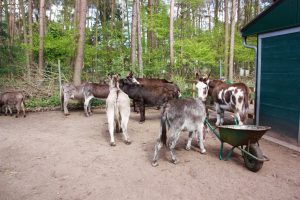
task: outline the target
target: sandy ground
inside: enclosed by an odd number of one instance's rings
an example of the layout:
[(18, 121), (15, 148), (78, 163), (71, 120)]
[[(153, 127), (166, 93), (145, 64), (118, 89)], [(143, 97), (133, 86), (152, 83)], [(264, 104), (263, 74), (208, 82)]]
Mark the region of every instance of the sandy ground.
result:
[[(96, 109), (93, 116), (88, 118), (84, 117), (83, 111), (71, 111), (71, 115), (66, 117), (59, 111), (31, 113), (25, 118), (19, 118), (0, 116), (0, 200), (58, 200), (62, 199), (79, 200), (87, 199), (91, 200), (100, 199), (237, 199), (300, 199), (300, 154), (262, 139), (260, 143), (262, 151), (272, 160), (265, 163), (259, 173), (254, 173), (246, 169), (239, 151), (235, 151), (231, 161), (218, 161), (218, 153), (220, 142), (210, 133), (205, 143), (207, 151), (205, 155), (200, 154), (194, 140), (192, 151), (184, 150), (188, 134), (182, 134), (176, 149), (179, 162), (176, 166), (169, 162), (169, 153), (163, 149), (159, 162), (159, 166), (155, 168), (151, 166), (154, 144), (158, 135), (159, 125), (159, 110), (146, 109), (146, 121), (143, 125), (138, 123), (139, 115), (132, 112), (129, 124), (129, 133), (133, 143), (129, 146), (124, 143), (120, 134), (116, 135), (116, 147), (110, 147), (105, 113), (103, 109)], [(225, 150), (229, 149), (230, 145), (225, 145)]]

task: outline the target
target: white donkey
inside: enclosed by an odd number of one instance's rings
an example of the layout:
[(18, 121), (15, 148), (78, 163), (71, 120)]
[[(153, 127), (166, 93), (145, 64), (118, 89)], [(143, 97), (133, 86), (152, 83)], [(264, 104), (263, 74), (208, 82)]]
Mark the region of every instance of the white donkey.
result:
[(114, 131), (119, 132), (121, 127), (122, 131), (125, 141), (126, 144), (130, 144), (131, 142), (128, 135), (127, 131), (127, 127), (129, 119), (130, 113), (130, 100), (127, 94), (124, 93), (119, 87), (119, 76), (117, 75), (111, 75), (109, 78), (109, 94), (106, 100), (106, 111), (109, 129), (110, 136), (111, 140), (109, 145), (114, 146), (116, 145), (114, 137)]

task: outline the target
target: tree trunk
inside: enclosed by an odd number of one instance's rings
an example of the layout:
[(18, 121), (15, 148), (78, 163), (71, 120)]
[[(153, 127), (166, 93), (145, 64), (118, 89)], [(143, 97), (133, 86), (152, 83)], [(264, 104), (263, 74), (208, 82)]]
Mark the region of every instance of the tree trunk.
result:
[(131, 36), (131, 65), (134, 66), (135, 66), (136, 58), (136, 31), (137, 33), (136, 28), (137, 21), (136, 10), (137, 12), (136, 4), (136, 0), (134, 0), (133, 4), (132, 19)]
[[(154, 42), (155, 42), (154, 38), (154, 34), (153, 30), (150, 29), (152, 29), (152, 25), (149, 25), (149, 22), (148, 24), (147, 34), (148, 44), (148, 49), (149, 49), (151, 53), (152, 51), (155, 46)], [(149, 15), (148, 19), (150, 22), (152, 24), (153, 16), (153, 0), (148, 0), (148, 17)]]
[(229, 37), (229, 31), (228, 14), (228, 0), (225, 0), (224, 3), (224, 7), (225, 17), (224, 21), (225, 25), (225, 43), (224, 47), (225, 45), (224, 52), (224, 74), (225, 78), (228, 78), (228, 53)]
[(129, 16), (128, 12), (129, 14), (128, 7), (128, 2), (129, 1), (125, 0), (126, 6), (126, 16), (127, 26), (128, 36), (128, 40), (131, 44), (130, 35), (130, 26), (129, 20)]
[(174, 0), (170, 0), (170, 17), (169, 34), (170, 51), (170, 67), (169, 72), (170, 76), (172, 76), (171, 74), (173, 66), (174, 66), (174, 46), (173, 48), (174, 42), (174, 36), (173, 32), (174, 26), (173, 28), (174, 24), (173, 26), (174, 20), (173, 22), (174, 14)]
[(2, 0), (0, 0), (0, 24), (2, 21)]
[(110, 0), (111, 2), (111, 24), (113, 28), (115, 23), (114, 21), (115, 19), (116, 8), (114, 7), (116, 7), (115, 3), (116, 5), (115, 0)]
[(214, 16), (214, 25), (216, 26), (218, 24), (219, 20), (218, 16), (219, 6), (219, 0), (215, 0)]
[(260, 9), (259, 0), (255, 0), (255, 1), (254, 5), (255, 3), (254, 8), (254, 17), (258, 15), (260, 13)]
[(80, 6), (79, 30), (79, 37), (77, 51), (76, 55), (74, 71), (73, 82), (76, 85), (80, 85), (81, 83), (81, 73), (83, 65), (84, 53), (85, 34), (86, 18), (87, 4), (87, 0), (81, 0)]
[[(23, 30), (24, 44), (27, 45), (28, 45), (27, 31), (26, 24), (26, 19), (24, 6), (24, 2), (23, 0), (19, 0), (21, 13), (22, 16)], [(27, 80), (30, 81), (31, 77), (31, 70), (29, 60), (29, 51), (27, 47), (26, 49), (26, 60), (27, 76)]]
[(75, 60), (77, 56), (77, 50), (78, 46), (77, 42), (79, 41), (79, 29), (80, 13), (80, 9), (81, 5), (80, 0), (75, 0), (74, 18), (73, 25), (74, 23), (74, 31), (75, 29), (74, 37), (75, 45), (73, 55), (71, 56), (70, 63), (70, 67), (71, 65), (74, 70), (75, 68)]
[(241, 0), (237, 0), (237, 24), (236, 25), (238, 29), (240, 28), (241, 14)]
[(235, 31), (235, 20), (237, 9), (237, 0), (233, 0), (232, 3), (232, 16), (231, 29), (230, 46), (230, 51), (229, 68), (229, 79), (232, 83), (233, 81), (233, 75), (234, 59), (234, 47)]
[(39, 62), (38, 60), (39, 75), (43, 76), (42, 75), (44, 70), (44, 41), (45, 29), (44, 31), (45, 25), (45, 0), (40, 0), (39, 17)]
[(28, 37), (29, 41), (28, 40), (29, 44), (29, 65), (32, 66), (33, 62), (33, 56), (32, 52), (33, 44), (33, 37), (32, 24), (33, 4), (33, 0), (28, 0), (28, 35), (29, 33)]
[(13, 46), (15, 33), (15, 0), (10, 0), (9, 13), (10, 11), (9, 16), (9, 22), (8, 20), (9, 27), (8, 31), (9, 35), (9, 42), (10, 46)]
[(141, 30), (142, 32), (141, 25), (140, 8), (140, 4), (139, 0), (136, 0), (137, 16), (137, 27), (138, 43), (138, 63), (140, 71), (140, 77), (143, 77), (143, 70), (142, 53), (142, 35)]

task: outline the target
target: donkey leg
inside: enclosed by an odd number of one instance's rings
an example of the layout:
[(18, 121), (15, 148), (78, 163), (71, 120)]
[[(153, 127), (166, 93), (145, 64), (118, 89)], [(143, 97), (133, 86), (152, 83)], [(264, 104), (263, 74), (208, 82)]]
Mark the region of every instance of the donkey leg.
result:
[(215, 107), (217, 115), (217, 120), (215, 124), (217, 126), (219, 126), (221, 121), (221, 115), (220, 117), (221, 112), (220, 105), (217, 103), (215, 103)]
[(7, 116), (8, 106), (6, 105), (4, 106), (5, 112), (5, 116)]
[(176, 156), (175, 149), (176, 144), (178, 140), (180, 133), (180, 131), (174, 129), (170, 131), (172, 133), (172, 137), (171, 137), (169, 142), (167, 143), (170, 145), (168, 145), (170, 149), (171, 157), (171, 161), (173, 164), (177, 164), (179, 161)]
[(21, 104), (21, 108), (23, 113), (23, 117), (26, 117), (25, 110), (24, 102), (22, 100)]
[(10, 113), (10, 116), (13, 116), (12, 110), (10, 106), (8, 106), (8, 109)]
[[(154, 167), (158, 166), (159, 152), (161, 148), (163, 145), (160, 139), (158, 139), (156, 144), (155, 146), (154, 155), (151, 165), (152, 163), (153, 168)], [(159, 138), (161, 137), (160, 135)], [(160, 134), (161, 136), (161, 133)]]
[(125, 141), (125, 144), (129, 144), (127, 145), (131, 144), (131, 141), (127, 131), (128, 124), (130, 112), (130, 106), (129, 109), (122, 109), (121, 112), (121, 123), (122, 133), (124, 137)]
[(200, 153), (204, 154), (206, 151), (206, 150), (203, 143), (203, 132), (204, 124), (202, 123), (200, 124), (199, 124), (197, 129), (198, 135), (198, 140), (200, 149)]
[(140, 109), (140, 123), (144, 123), (145, 121), (145, 107), (144, 102), (141, 102), (139, 107)]
[(226, 112), (222, 109), (221, 108), (220, 119), (220, 125), (223, 125), (224, 121), (224, 112)]
[(88, 109), (90, 101), (93, 97), (94, 96), (87, 96), (85, 99), (84, 106), (84, 110), (86, 117), (89, 117)]
[(16, 107), (17, 112), (15, 117), (18, 118), (19, 117), (20, 109), (20, 103), (18, 103), (17, 102)]
[(107, 116), (108, 126), (110, 137), (110, 145), (112, 146), (116, 146), (116, 144), (114, 138), (114, 112), (113, 108), (108, 107), (106, 113), (107, 111)]
[(64, 115), (69, 115), (69, 112), (67, 108), (68, 103), (69, 99), (65, 93), (64, 97), (63, 106), (64, 111)]
[(195, 131), (191, 131), (190, 133), (189, 131), (189, 136), (188, 141), (186, 145), (186, 148), (185, 149), (189, 151), (191, 148), (191, 143), (193, 138), (194, 132)]
[(238, 125), (243, 125), (243, 121), (242, 123), (241, 118), (239, 112), (235, 112), (235, 116), (238, 121)]

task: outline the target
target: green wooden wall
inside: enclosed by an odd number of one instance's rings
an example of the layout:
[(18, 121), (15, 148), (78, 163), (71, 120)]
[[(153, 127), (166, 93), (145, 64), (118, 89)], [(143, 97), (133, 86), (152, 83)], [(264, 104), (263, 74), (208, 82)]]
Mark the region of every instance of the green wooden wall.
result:
[(278, 131), (286, 135), (294, 138), (298, 137), (300, 106), (300, 32), (292, 33), (285, 35), (275, 36), (262, 39), (261, 56), (261, 83), (260, 98), (260, 105), (259, 118), (260, 124), (272, 126), (273, 130)]
[(281, 0), (273, 5), (268, 9), (263, 12), (256, 18), (242, 29), (241, 32), (243, 37), (246, 36), (275, 31), (275, 30), (279, 30), (292, 27), (300, 26), (300, 0)]

